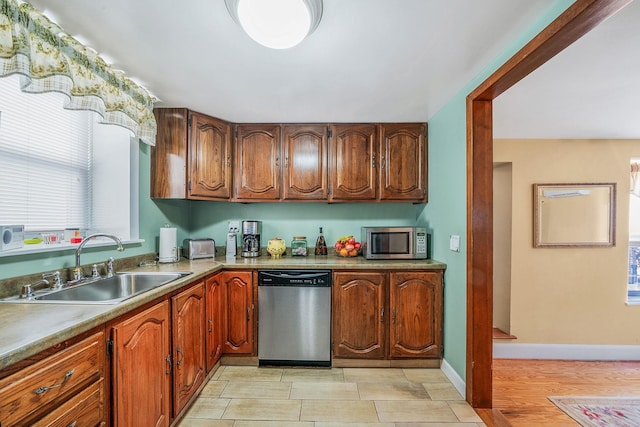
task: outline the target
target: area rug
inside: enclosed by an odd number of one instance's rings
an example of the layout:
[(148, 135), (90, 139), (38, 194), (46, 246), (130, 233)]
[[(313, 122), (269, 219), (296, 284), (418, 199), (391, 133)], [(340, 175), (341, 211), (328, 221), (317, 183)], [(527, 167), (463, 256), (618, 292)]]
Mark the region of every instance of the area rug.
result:
[(612, 397), (590, 396), (556, 396), (547, 398), (554, 403), (554, 404), (584, 427), (636, 427), (640, 426), (640, 396), (636, 397)]

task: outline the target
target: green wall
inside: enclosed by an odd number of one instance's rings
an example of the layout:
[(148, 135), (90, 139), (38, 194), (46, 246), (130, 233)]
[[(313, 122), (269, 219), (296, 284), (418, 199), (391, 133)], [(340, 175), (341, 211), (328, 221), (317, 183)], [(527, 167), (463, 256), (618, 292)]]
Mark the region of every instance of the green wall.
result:
[(371, 225), (414, 225), (425, 205), (414, 205), (406, 203), (352, 203), (338, 204), (316, 203), (254, 203), (250, 204), (232, 203), (191, 202), (191, 228), (193, 237), (210, 237), (215, 239), (218, 246), (224, 246), (227, 232), (227, 221), (231, 219), (240, 220), (262, 220), (262, 245), (265, 246), (268, 239), (275, 237), (284, 238), (289, 246), (293, 236), (306, 236), (309, 245), (313, 246), (318, 235), (319, 227), (323, 227), (323, 232), (328, 245), (333, 244), (339, 236), (348, 234), (353, 235), (360, 241), (360, 226)]
[[(429, 200), (418, 222), (429, 221), (430, 227), (434, 230), (433, 237), (432, 257), (447, 264), (445, 275), (444, 339), (445, 359), (463, 380), (466, 376), (466, 207), (466, 96), (568, 7), (574, 2), (569, 0), (558, 0), (532, 25), (455, 96), (434, 116), (429, 121)], [(460, 252), (449, 251), (449, 237), (453, 233), (461, 236)]]

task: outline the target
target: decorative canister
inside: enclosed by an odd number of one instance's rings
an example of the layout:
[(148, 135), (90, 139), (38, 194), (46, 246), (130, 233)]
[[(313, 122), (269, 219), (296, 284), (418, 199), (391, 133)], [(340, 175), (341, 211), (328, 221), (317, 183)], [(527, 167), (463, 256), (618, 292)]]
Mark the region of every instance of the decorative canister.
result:
[(293, 256), (307, 256), (307, 243), (306, 236), (294, 236), (291, 245), (291, 251)]
[(267, 252), (274, 258), (278, 258), (285, 252), (286, 248), (286, 244), (285, 240), (276, 237), (268, 241)]

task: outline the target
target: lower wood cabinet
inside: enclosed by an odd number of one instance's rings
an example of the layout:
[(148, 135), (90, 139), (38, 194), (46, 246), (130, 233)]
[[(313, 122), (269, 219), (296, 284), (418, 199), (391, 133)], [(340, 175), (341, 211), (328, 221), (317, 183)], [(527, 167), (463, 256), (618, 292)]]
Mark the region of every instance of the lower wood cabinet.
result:
[(100, 331), (84, 339), (9, 375), (0, 380), (0, 426), (28, 425), (89, 425), (93, 426), (106, 424), (104, 371), (105, 367), (105, 342), (104, 331)]
[(430, 271), (425, 272), (335, 272), (333, 278), (332, 306), (333, 330), (333, 358), (388, 359), (419, 358), (442, 358), (442, 271)]
[(364, 358), (383, 359), (386, 354), (386, 329), (385, 324), (386, 286), (384, 273), (364, 272), (343, 273), (339, 272), (333, 274), (332, 303), (332, 315), (333, 357), (342, 358)]
[(220, 274), (220, 280), (224, 287), (226, 315), (225, 317), (223, 353), (239, 355), (255, 355), (256, 353), (254, 344), (255, 342), (254, 334), (255, 330), (255, 315), (253, 273), (252, 271), (225, 271)]
[(404, 358), (442, 358), (442, 334), (443, 298), (442, 273), (436, 272), (391, 272), (389, 276), (389, 305), (390, 309), (389, 330), (389, 355), (391, 359)]
[(172, 336), (174, 368), (173, 377), (173, 404), (174, 414), (178, 414), (185, 406), (203, 382), (206, 375), (205, 366), (205, 291), (204, 282), (199, 282), (171, 298), (172, 316)]
[(172, 370), (170, 336), (170, 312), (169, 301), (163, 301), (114, 325), (111, 329), (113, 343), (112, 358), (112, 404), (113, 422), (115, 426), (127, 427), (136, 425), (143, 426), (168, 426), (171, 419), (171, 378)]
[(207, 372), (211, 371), (222, 355), (223, 345), (225, 341), (223, 331), (224, 331), (225, 309), (225, 287), (222, 281), (222, 273), (217, 273), (211, 277), (207, 278), (205, 283), (206, 291), (206, 322), (205, 359)]

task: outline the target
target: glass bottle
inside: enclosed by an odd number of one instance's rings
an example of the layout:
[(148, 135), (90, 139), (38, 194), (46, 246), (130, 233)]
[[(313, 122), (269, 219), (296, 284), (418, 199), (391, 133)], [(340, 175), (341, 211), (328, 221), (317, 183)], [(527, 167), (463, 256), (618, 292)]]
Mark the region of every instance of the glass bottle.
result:
[(319, 228), (319, 233), (320, 233), (317, 239), (315, 249), (315, 255), (327, 255), (327, 248), (324, 236), (323, 235), (322, 227)]

